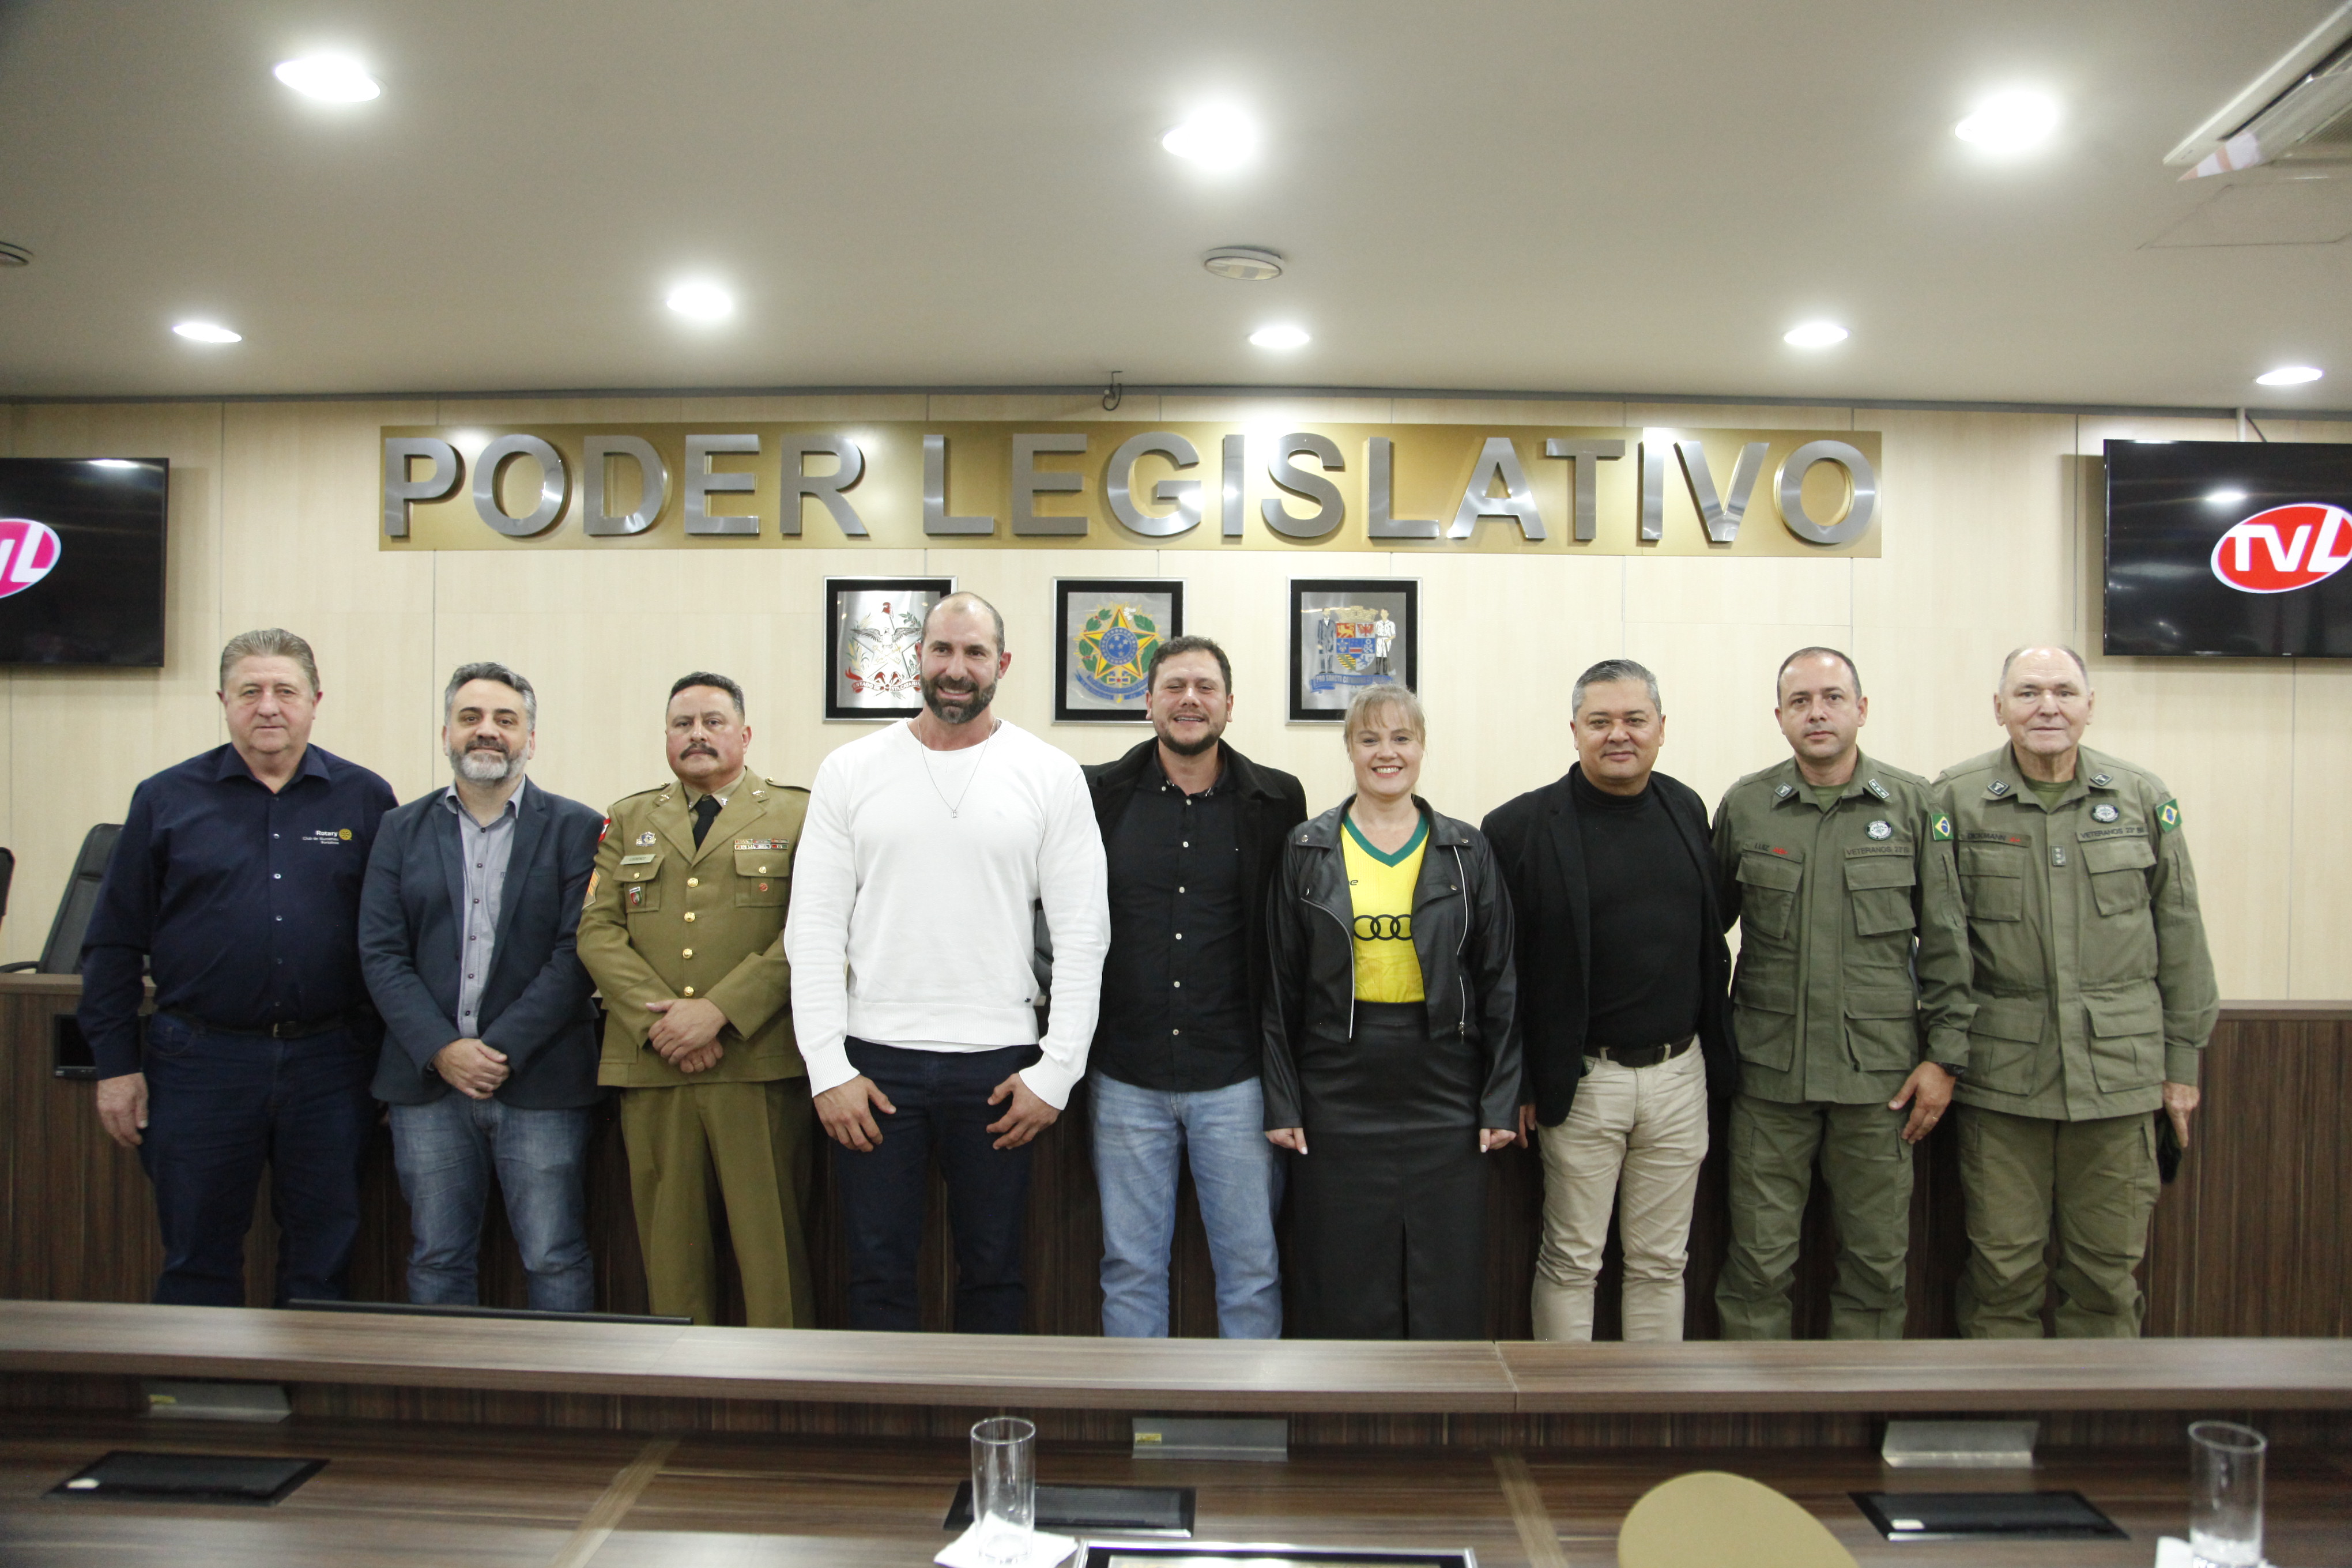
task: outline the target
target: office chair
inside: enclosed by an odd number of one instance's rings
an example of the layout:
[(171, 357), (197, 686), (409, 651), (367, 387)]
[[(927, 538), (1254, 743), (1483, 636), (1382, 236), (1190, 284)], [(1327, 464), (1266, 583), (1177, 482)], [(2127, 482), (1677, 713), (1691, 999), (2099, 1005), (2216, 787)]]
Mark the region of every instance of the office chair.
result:
[[(84, 838), (39, 960), (0, 965), (0, 973), (79, 973), (81, 943), (94, 910), (109, 858), (122, 825), (100, 824), (91, 827)], [(5, 901), (0, 900), (0, 913), (5, 913)]]

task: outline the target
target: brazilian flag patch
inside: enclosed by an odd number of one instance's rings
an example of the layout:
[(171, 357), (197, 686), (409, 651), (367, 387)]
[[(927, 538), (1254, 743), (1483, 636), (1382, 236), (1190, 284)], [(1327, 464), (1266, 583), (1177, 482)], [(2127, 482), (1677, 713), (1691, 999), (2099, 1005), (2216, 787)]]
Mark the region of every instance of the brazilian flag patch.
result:
[(1951, 820), (1948, 814), (1936, 814), (1931, 817), (1929, 826), (1931, 840), (1938, 841), (1950, 841), (1954, 837)]
[(2156, 815), (2161, 832), (2168, 833), (2177, 830), (2180, 825), (2180, 812), (2176, 799), (2168, 799), (2158, 808)]

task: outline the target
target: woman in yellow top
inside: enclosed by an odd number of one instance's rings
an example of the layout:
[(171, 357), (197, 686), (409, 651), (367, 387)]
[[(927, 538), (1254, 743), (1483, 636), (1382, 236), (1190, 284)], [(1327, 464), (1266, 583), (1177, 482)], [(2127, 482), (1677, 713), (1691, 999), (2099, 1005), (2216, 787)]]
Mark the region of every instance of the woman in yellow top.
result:
[(1492, 853), (1475, 827), (1436, 813), (1415, 795), (1426, 726), (1420, 701), (1404, 687), (1385, 683), (1358, 692), (1342, 729), (1357, 783), (1353, 796), (1291, 833), (1268, 912), (1273, 981), (1264, 1021), (1263, 1085), (1268, 1140), (1290, 1152), (1294, 1331), (1307, 1338), (1486, 1339), (1486, 1153), (1512, 1142), (1521, 1093), (1510, 905)]

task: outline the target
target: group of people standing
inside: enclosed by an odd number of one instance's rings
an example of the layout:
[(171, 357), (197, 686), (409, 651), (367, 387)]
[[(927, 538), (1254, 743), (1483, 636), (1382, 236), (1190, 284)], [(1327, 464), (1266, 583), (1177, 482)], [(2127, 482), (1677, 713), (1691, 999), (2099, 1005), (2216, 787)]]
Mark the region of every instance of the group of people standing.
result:
[[(920, 713), (834, 751), (804, 791), (751, 773), (741, 689), (709, 671), (677, 680), (665, 716), (670, 781), (599, 812), (525, 784), (538, 719), (530, 682), (502, 664), (460, 667), (443, 698), (450, 785), (397, 807), (382, 779), (308, 742), (320, 689), (310, 648), (287, 631), (246, 633), (223, 649), (221, 696), (232, 741), (138, 787), (85, 943), (82, 1024), (100, 1061), (99, 1116), (153, 1179), (166, 1255), (158, 1301), (241, 1303), (243, 1240), (265, 1163), (282, 1233), (278, 1300), (339, 1296), (359, 1218), (359, 1159), (381, 1100), (414, 1229), (410, 1300), (469, 1303), (493, 1170), (539, 1309), (593, 1305), (583, 1173), (594, 1102), (615, 1090), (653, 1311), (717, 1320), (716, 1194), (755, 1326), (814, 1322), (804, 1210), (822, 1140), (831, 1142), (852, 1328), (917, 1328), (917, 1257), (933, 1167), (945, 1177), (961, 1331), (1019, 1331), (1030, 1146), (1089, 1081), (1107, 1334), (1165, 1335), (1179, 1176), (1193, 1174), (1226, 1337), (1485, 1338), (1487, 1154), (1532, 1141), (1545, 1173), (1532, 1315), (1538, 1338), (1587, 1339), (1612, 1216), (1622, 1239), (1625, 1337), (1680, 1339), (1688, 1233), (1715, 1102), (1728, 1100), (1731, 1250), (1715, 1298), (1726, 1337), (1787, 1338), (1801, 1222), (1818, 1163), (1838, 1226), (1833, 1336), (1902, 1335), (1912, 1145), (1956, 1113), (1971, 1251), (1958, 1308), (1969, 1335), (2039, 1335), (2053, 1224), (2061, 1334), (2132, 1334), (2163, 1142), (2185, 1146), (2216, 994), (2177, 803), (2148, 773), (2081, 746), (2095, 700), (2079, 655), (2026, 647), (2004, 661), (1993, 703), (2009, 742), (1927, 783), (1861, 752), (1869, 703), (1844, 653), (1801, 648), (1778, 671), (1775, 712), (1791, 755), (1734, 784), (1717, 811), (1656, 767), (1666, 721), (1655, 677), (1629, 659), (1594, 665), (1570, 689), (1573, 764), (1472, 826), (1417, 795), (1430, 725), (1417, 695), (1391, 683), (1361, 689), (1341, 725), (1354, 792), (1310, 820), (1300, 784), (1223, 741), (1235, 702), (1228, 657), (1204, 637), (1162, 642), (1147, 673), (1150, 741), (1088, 768), (991, 711), (1012, 658), (994, 607), (958, 593), (923, 623)], [(155, 985), (142, 1042), (142, 967)]]

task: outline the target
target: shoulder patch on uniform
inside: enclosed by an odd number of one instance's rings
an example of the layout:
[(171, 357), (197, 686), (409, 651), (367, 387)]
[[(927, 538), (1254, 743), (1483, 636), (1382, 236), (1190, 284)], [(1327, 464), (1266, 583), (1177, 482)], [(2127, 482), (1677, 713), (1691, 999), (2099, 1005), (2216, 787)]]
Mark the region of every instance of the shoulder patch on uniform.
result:
[(1931, 839), (1937, 841), (1951, 841), (1954, 836), (1952, 821), (1948, 814), (1936, 813), (1929, 819), (1929, 832)]
[(2180, 812), (2176, 799), (2168, 798), (2157, 809), (2156, 817), (2161, 831), (2167, 833), (2174, 832), (2180, 826)]
[(599, 843), (603, 842), (610, 834), (613, 824), (610, 816), (604, 816), (599, 835)]
[(1891, 802), (1892, 796), (1886, 789), (1875, 777), (1864, 780), (1864, 788), (1883, 802)]

